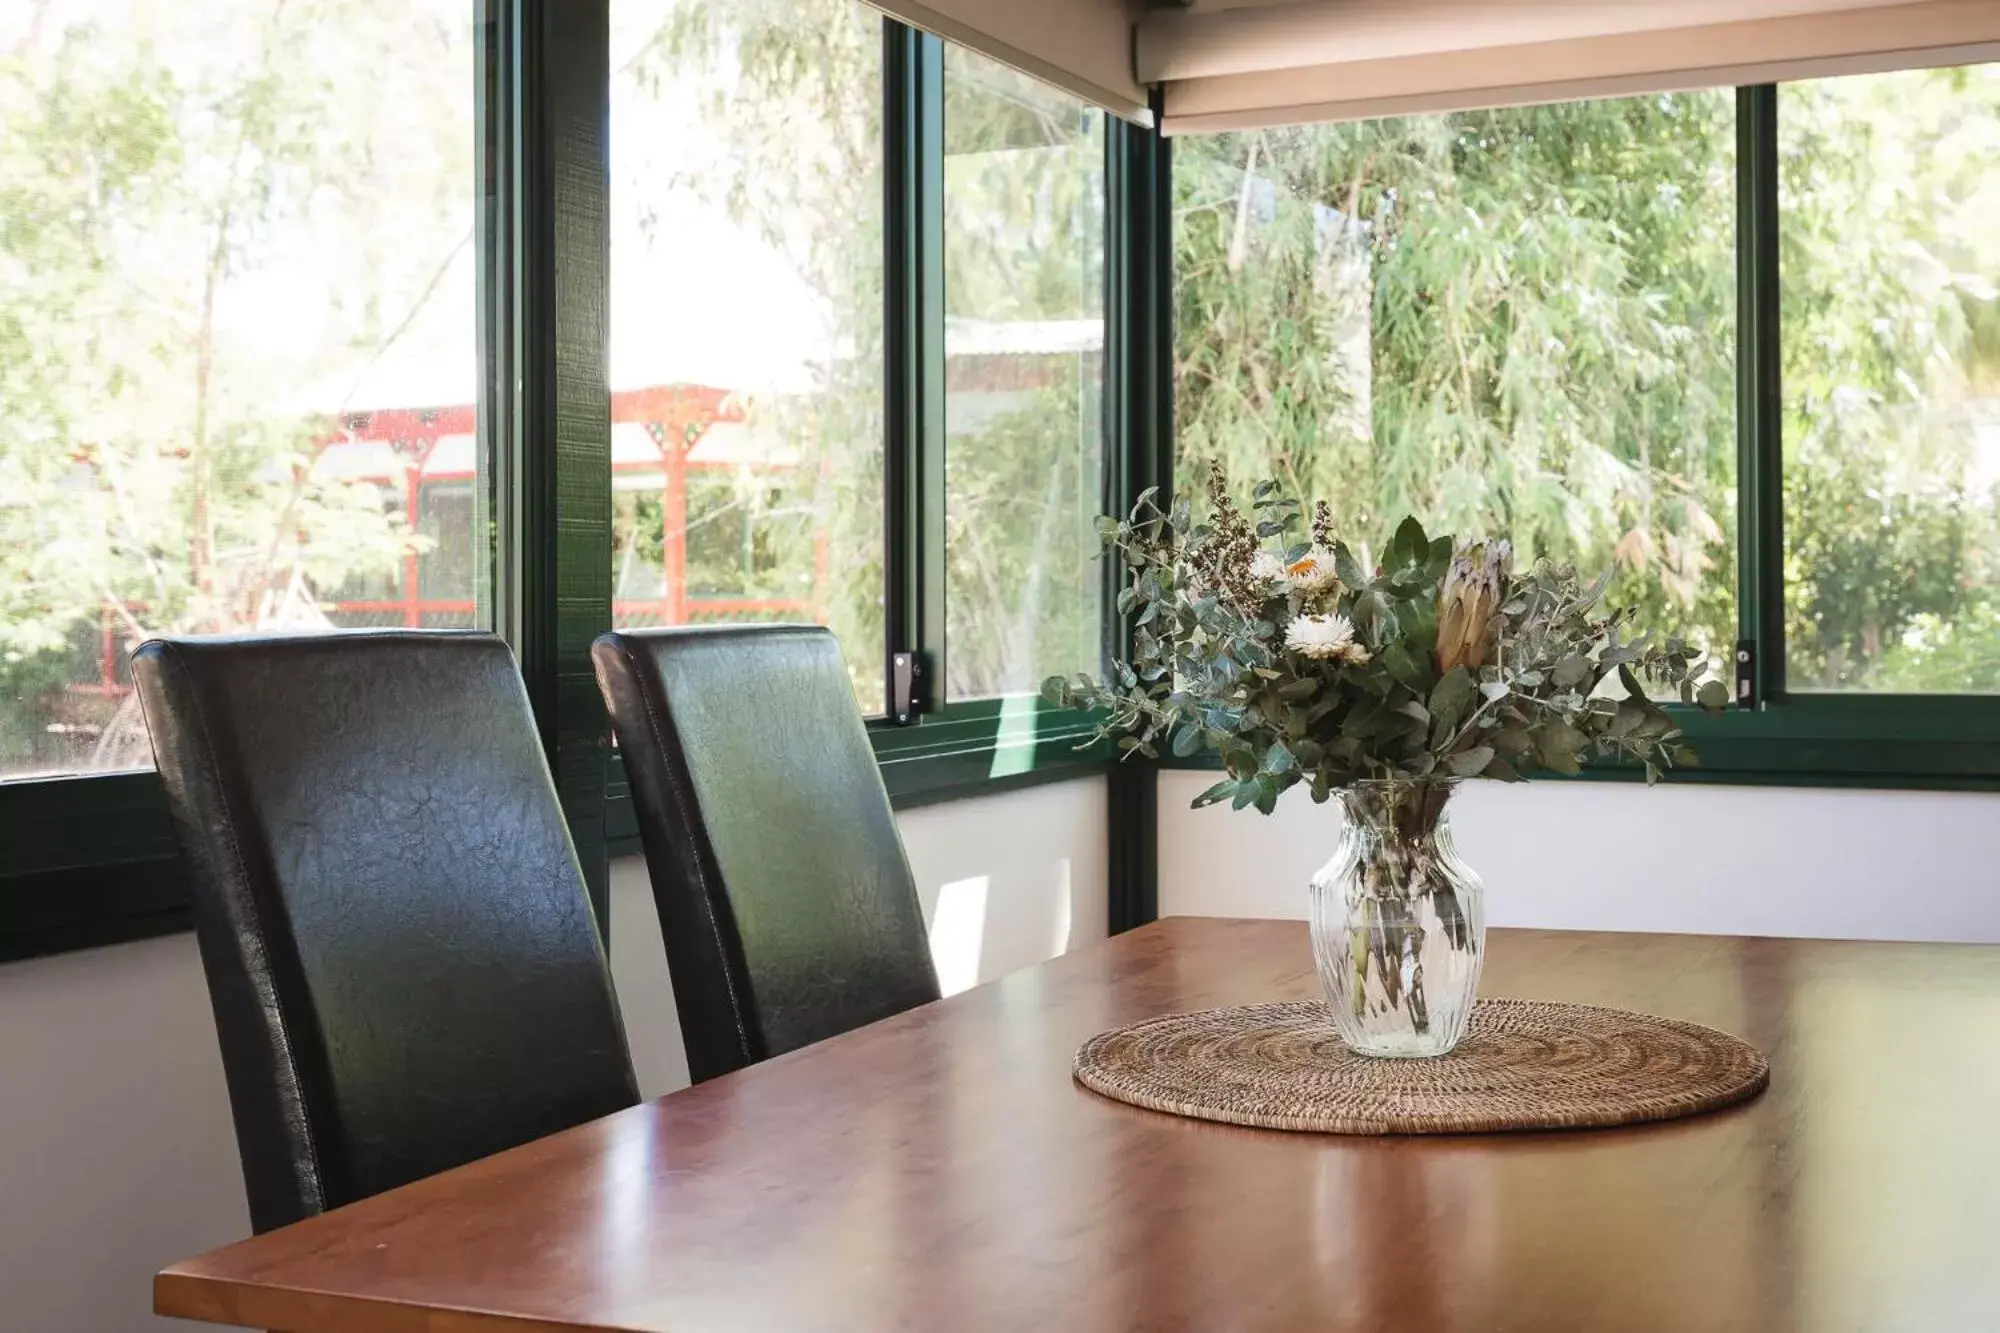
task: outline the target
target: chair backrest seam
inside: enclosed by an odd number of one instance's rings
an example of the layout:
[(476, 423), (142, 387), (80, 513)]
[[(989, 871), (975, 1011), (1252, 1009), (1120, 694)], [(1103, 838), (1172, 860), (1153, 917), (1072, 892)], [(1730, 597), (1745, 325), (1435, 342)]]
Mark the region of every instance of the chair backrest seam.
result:
[(255, 921), (254, 949), (269, 987), (270, 1000), (276, 1014), (275, 1043), (295, 1093), (299, 1128), (310, 1165), (309, 1179), (304, 1182), (312, 1197), (303, 1201), (314, 1213), (326, 1210), (325, 1166), (309, 1101), (307, 1086), (293, 1049), (289, 1011), (270, 951), (271, 931), (244, 854), (230, 797), (220, 772), (217, 747), (198, 685), (176, 649), (163, 643), (164, 653), (184, 680), (193, 717), (201, 735), (204, 776), (216, 794), (223, 831), (238, 881), (242, 884), (247, 908)]
[[(747, 1061), (755, 1056), (742, 997), (738, 994), (729, 949), (718, 922), (714, 891), (703, 864), (703, 821), (698, 808), (690, 806), (691, 796), (681, 778), (691, 775), (668, 773), (666, 787), (680, 817), (690, 850), (688, 858), (704, 920), (716, 948), (720, 974), (729, 1004), (731, 1022), (738, 1039), (739, 1050)], [(632, 678), (649, 731), (664, 766), (673, 767), (675, 754), (667, 745), (660, 715), (644, 672), (625, 641), (620, 638), (616, 646), (632, 671)]]

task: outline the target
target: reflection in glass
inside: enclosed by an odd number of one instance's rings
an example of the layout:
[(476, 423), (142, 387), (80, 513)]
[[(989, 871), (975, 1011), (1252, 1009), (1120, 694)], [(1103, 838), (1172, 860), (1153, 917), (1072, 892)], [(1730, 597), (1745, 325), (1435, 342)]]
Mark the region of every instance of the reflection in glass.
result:
[(1104, 337), (1105, 116), (1086, 104), (969, 51), (946, 48), (944, 225), (946, 280), (947, 689), (954, 699), (1032, 692), (1047, 675), (1098, 669), (1101, 572), (1094, 521), (1102, 505), (1102, 392)]

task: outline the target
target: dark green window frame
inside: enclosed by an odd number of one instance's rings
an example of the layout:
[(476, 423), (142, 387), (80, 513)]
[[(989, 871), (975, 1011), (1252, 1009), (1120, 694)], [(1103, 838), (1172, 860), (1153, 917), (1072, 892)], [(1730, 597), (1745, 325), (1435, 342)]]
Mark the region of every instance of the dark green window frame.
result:
[[(494, 446), (493, 527), (496, 627), (515, 648), (600, 922), (608, 911), (608, 858), (639, 850), (632, 805), (590, 669), (589, 641), (610, 623), (610, 449), (604, 311), (608, 262), (608, 0), (489, 0), (482, 25), (484, 76), (476, 94), (487, 143), (478, 184), (489, 235), (479, 296), (486, 378), (482, 406)], [(893, 804), (903, 809), (1108, 771), (1107, 750), (1090, 744), (1091, 720), (1030, 698), (946, 700), (944, 667), (943, 42), (890, 20), (884, 21), (885, 263), (885, 595), (889, 696), (868, 729)], [(0, 962), (172, 933), (190, 926), (181, 871), (159, 781), (150, 771), (0, 783)], [(1127, 492), (1123, 460), (1157, 421), (1130, 422), (1106, 394), (1107, 503)], [(1141, 130), (1109, 135), (1108, 230), (1113, 248), (1133, 210), (1121, 196), (1116, 164)], [(1113, 317), (1106, 357), (1148, 332)], [(1107, 263), (1107, 312), (1121, 309), (1128, 278)], [(915, 668), (907, 696), (896, 695), (900, 664)]]
[[(494, 523), (500, 628), (516, 646), (596, 904), (604, 911), (607, 857), (638, 849), (631, 804), (589, 672), (588, 640), (610, 621), (609, 592), (595, 572), (609, 569), (609, 448), (602, 319), (607, 195), (605, 0), (494, 0), (480, 113), (496, 146), (480, 185), (494, 237), (482, 287), (482, 328), (489, 331), (487, 409), (496, 442)], [(1156, 766), (1112, 763), (1103, 748), (1087, 746), (1092, 720), (1028, 699), (944, 699), (942, 206), (942, 41), (884, 21), (886, 298), (885, 616), (889, 695), (869, 731), (891, 798), (900, 809), (1098, 773), (1109, 774), (1111, 929), (1127, 928), (1155, 914)], [(1783, 689), (1783, 545), (1776, 87), (1738, 89), (1738, 364), (1741, 704), (1720, 716), (1685, 714), (1704, 763), (1674, 780), (1754, 785), (2000, 790), (2000, 697), (1795, 694)], [(0, 784), (0, 961), (168, 933), (188, 926), (184, 892), (157, 778), (148, 772)], [(1105, 509), (1120, 512), (1145, 487), (1173, 488), (1171, 152), (1157, 130), (1114, 121), (1107, 136)], [(1129, 629), (1107, 618), (1105, 654), (1122, 652)], [(1634, 780), (1637, 773), (1599, 767), (1584, 779)], [(912, 669), (908, 693), (896, 693), (900, 667)]]
[[(1784, 684), (1784, 551), (1779, 171), (1777, 86), (1766, 84), (1737, 89), (1737, 378), (1739, 545), (1737, 705), (1717, 716), (1672, 706), (1702, 759), (1699, 767), (1678, 772), (1672, 780), (1714, 784), (2000, 791), (2000, 696), (1792, 692)], [(1636, 769), (1597, 764), (1575, 780), (1634, 781), (1643, 777)], [(1169, 761), (1169, 767), (1211, 767), (1201, 760)]]
[[(1776, 84), (1737, 89), (1737, 384), (1739, 533), (1737, 706), (1716, 717), (1685, 709), (1683, 722), (1703, 761), (1677, 779), (1730, 784), (1981, 790), (2000, 789), (2000, 696), (1793, 692), (1785, 688), (1782, 385), (1778, 101)], [(1590, 775), (1629, 778), (1637, 775), (1613, 771)]]

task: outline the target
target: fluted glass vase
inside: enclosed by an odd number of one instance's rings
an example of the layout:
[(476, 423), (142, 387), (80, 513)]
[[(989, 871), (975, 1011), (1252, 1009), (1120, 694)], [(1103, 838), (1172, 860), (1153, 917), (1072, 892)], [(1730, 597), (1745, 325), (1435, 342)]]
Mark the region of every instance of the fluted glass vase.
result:
[(1346, 1045), (1359, 1054), (1384, 1057), (1431, 1057), (1447, 1054), (1461, 1040), (1471, 1011), (1484, 952), (1483, 886), (1478, 876), (1459, 859), (1452, 842), (1448, 806), (1457, 783), (1449, 778), (1360, 781), (1339, 792), (1346, 819), (1335, 855), (1311, 880), (1311, 932), (1316, 966), (1327, 995), (1332, 1021)]

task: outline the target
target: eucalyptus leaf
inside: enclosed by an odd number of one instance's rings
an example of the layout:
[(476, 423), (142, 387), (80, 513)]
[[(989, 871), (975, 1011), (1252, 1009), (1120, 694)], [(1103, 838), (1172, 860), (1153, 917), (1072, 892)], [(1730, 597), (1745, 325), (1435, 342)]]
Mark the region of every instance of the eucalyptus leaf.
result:
[(1405, 518), (1396, 530), (1385, 559), (1386, 568), (1393, 572), (1412, 565), (1422, 566), (1427, 561), (1429, 540), (1420, 522), (1413, 515)]
[(1447, 767), (1455, 776), (1470, 777), (1482, 774), (1496, 759), (1496, 752), (1491, 746), (1482, 744), (1450, 755), (1446, 760)]
[(1477, 692), (1477, 685), (1469, 670), (1463, 666), (1456, 666), (1442, 677), (1431, 692), (1428, 706), (1430, 714), (1442, 724), (1453, 726), (1471, 704)]
[(1380, 656), (1384, 666), (1395, 679), (1413, 690), (1421, 692), (1428, 691), (1430, 673), (1402, 643), (1391, 643), (1382, 649)]
[(1352, 589), (1363, 589), (1369, 581), (1369, 577), (1344, 542), (1336, 542), (1333, 548), (1335, 571), (1341, 582)]

